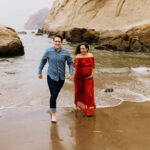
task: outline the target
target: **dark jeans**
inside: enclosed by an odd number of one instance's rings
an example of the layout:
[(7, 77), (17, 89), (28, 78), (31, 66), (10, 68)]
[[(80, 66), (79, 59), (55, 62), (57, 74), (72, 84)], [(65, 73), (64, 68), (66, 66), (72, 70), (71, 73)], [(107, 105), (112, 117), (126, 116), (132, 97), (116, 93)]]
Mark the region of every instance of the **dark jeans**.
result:
[(47, 81), (50, 93), (51, 97), (50, 95), (50, 111), (52, 112), (56, 112), (56, 100), (60, 91), (60, 90), (62, 87), (64, 83), (64, 80), (62, 80), (56, 81), (52, 79), (48, 76), (47, 77)]

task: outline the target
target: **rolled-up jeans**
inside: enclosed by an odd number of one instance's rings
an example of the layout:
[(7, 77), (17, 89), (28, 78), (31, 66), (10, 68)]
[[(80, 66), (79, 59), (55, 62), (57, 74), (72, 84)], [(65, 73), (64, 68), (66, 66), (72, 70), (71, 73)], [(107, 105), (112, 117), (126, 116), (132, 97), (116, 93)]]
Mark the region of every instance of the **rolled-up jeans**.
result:
[(50, 102), (49, 100), (50, 108), (51, 113), (52, 112), (56, 112), (56, 100), (60, 91), (63, 86), (64, 82), (64, 80), (60, 80), (59, 78), (59, 81), (56, 81), (50, 78), (51, 77), (47, 75), (47, 81), (50, 93), (51, 97), (50, 95)]

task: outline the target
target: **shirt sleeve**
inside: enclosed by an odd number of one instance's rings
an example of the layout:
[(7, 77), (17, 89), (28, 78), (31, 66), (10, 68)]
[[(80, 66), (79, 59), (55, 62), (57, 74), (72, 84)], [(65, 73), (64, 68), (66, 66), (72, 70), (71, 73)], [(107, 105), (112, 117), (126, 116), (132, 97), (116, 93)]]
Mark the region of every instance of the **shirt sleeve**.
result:
[(69, 74), (72, 75), (73, 73), (73, 63), (72, 58), (69, 52), (67, 52), (67, 57), (66, 55), (67, 62), (69, 69)]
[(43, 56), (40, 62), (40, 64), (38, 68), (38, 74), (42, 74), (42, 71), (47, 61), (48, 57), (48, 51), (47, 49)]

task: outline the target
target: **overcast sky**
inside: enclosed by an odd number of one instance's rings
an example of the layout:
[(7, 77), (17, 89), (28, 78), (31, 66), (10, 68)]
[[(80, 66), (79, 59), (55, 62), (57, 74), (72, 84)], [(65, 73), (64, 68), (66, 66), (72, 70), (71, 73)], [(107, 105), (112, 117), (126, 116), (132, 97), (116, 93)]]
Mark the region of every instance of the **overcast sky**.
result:
[(16, 29), (22, 29), (25, 23), (32, 14), (33, 14), (41, 9), (45, 8), (49, 8), (50, 9), (54, 0), (0, 0), (0, 24), (5, 25), (12, 27)]

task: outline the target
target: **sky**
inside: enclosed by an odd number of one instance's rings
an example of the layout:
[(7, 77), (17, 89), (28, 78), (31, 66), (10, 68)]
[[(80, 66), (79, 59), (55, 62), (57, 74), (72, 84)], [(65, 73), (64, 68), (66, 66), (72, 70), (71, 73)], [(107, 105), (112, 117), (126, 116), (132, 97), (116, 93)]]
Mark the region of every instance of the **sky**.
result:
[(16, 29), (23, 29), (23, 27), (24, 25), (31, 15), (37, 12), (41, 9), (46, 8), (51, 8), (53, 3), (56, 0), (0, 0), (0, 24), (12, 27)]

